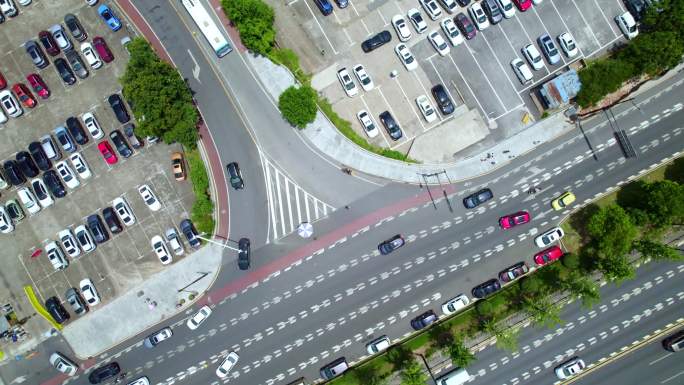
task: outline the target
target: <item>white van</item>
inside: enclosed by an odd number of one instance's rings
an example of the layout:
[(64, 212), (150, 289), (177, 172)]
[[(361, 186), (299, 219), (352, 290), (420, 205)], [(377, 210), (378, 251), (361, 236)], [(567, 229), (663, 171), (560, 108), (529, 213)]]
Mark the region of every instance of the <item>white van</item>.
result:
[(526, 63), (522, 60), (518, 58), (511, 60), (511, 66), (513, 69), (520, 82), (524, 85), (528, 83), (533, 80), (533, 75), (530, 69)]
[(466, 383), (470, 378), (470, 376), (465, 369), (461, 368), (455, 368), (446, 374), (438, 378), (436, 382), (437, 385), (460, 385)]

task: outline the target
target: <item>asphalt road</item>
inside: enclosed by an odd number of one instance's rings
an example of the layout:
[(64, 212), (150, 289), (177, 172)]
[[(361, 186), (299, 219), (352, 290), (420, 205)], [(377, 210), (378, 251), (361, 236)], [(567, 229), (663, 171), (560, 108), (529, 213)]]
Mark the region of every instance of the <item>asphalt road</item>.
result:
[[(232, 349), (242, 356), (228, 382), (239, 384), (261, 384), (284, 383), (302, 375), (315, 380), (321, 366), (342, 354), (352, 361), (365, 354), (364, 343), (381, 333), (396, 339), (410, 331), (408, 320), (428, 308), (438, 308), (442, 302), (460, 293), (468, 293), (474, 285), (496, 275), (502, 269), (523, 259), (531, 264), (531, 257), (538, 249), (532, 243), (533, 235), (550, 227), (562, 219), (549, 206), (550, 200), (565, 190), (573, 190), (581, 203), (667, 156), (681, 150), (681, 107), (674, 107), (683, 97), (679, 76), (674, 87), (645, 102), (656, 90), (634, 100), (641, 110), (628, 105), (615, 108), (618, 124), (628, 131), (640, 157), (625, 161), (617, 145), (611, 145), (611, 130), (601, 117), (585, 122), (584, 127), (594, 148), (598, 150), (598, 161), (593, 158), (583, 137), (575, 131), (541, 148), (488, 178), (496, 199), (479, 209), (466, 212), (460, 202), (467, 189), (480, 188), (476, 183), (455, 186), (456, 193), (452, 198), (453, 214), (441, 200), (434, 209), (425, 191), (404, 189), (380, 191), (368, 196), (360, 207), (354, 204), (351, 211), (369, 207), (367, 212), (336, 213), (322, 223), (318, 239), (306, 245), (287, 237), (281, 245), (270, 245), (257, 251), (253, 271), (241, 278), (242, 286), (222, 282), (217, 284), (207, 298), (215, 305), (212, 317), (196, 332), (190, 332), (177, 317), (168, 323), (174, 327), (174, 337), (152, 351), (135, 344), (119, 353), (115, 350), (105, 359), (116, 359), (128, 372), (146, 374), (154, 382), (218, 383), (214, 371), (223, 356)], [(521, 209), (530, 210), (534, 221), (517, 229), (502, 231), (496, 227), (496, 218)], [(405, 247), (388, 256), (379, 256), (375, 249), (378, 242), (400, 232), (409, 240)], [(544, 191), (535, 195), (527, 195), (525, 184), (540, 184)], [(641, 276), (631, 284), (639, 285), (651, 279)], [(522, 374), (512, 374), (502, 382)], [(85, 383), (82, 377), (73, 383)], [(625, 307), (626, 311), (643, 310)], [(489, 363), (485, 357), (478, 363)]]

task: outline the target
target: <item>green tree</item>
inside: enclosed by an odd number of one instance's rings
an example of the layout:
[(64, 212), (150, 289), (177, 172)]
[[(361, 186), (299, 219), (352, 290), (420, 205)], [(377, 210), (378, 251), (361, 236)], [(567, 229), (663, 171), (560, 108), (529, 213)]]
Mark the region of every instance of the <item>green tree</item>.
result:
[(592, 246), (599, 258), (604, 258), (610, 256), (620, 256), (624, 255), (630, 251), (637, 232), (637, 228), (632, 222), (630, 216), (625, 212), (623, 208), (615, 204), (602, 207), (592, 215), (587, 225), (587, 230), (592, 239)]
[(609, 255), (600, 259), (598, 265), (599, 269), (608, 280), (615, 283), (619, 283), (625, 280), (634, 278), (636, 273), (635, 268), (626, 257), (626, 255)]
[(222, 7), (227, 16), (236, 27), (240, 35), (241, 40), (244, 45), (251, 50), (266, 55), (273, 49), (276, 33), (273, 24), (275, 19), (273, 9), (267, 4), (261, 0), (221, 0)]
[(633, 77), (636, 73), (633, 64), (615, 59), (608, 58), (606, 59), (599, 59), (590, 63), (587, 67), (581, 69), (578, 73), (580, 80), (582, 86), (576, 98), (577, 103), (583, 107), (588, 107), (594, 105), (606, 95), (617, 90), (621, 86), (623, 82)]
[(387, 352), (387, 357), (388, 361), (392, 364), (394, 370), (396, 371), (404, 369), (408, 365), (410, 361), (414, 359), (413, 355), (411, 350), (410, 350), (402, 344), (400, 345), (395, 345), (389, 348)]
[(280, 110), (284, 117), (290, 124), (299, 128), (303, 128), (308, 124), (314, 121), (317, 112), (316, 97), (316, 91), (312, 88), (308, 86), (303, 86), (299, 87), (291, 86), (280, 95), (278, 105)]
[(474, 354), (467, 348), (462, 340), (459, 339), (454, 341), (447, 349), (447, 352), (453, 364), (458, 367), (465, 368), (469, 366), (476, 358)]
[(372, 361), (359, 367), (352, 371), (352, 375), (359, 381), (357, 382), (367, 385), (383, 385), (387, 383), (387, 375), (383, 373), (379, 365), (377, 361)]
[(532, 318), (534, 323), (540, 325), (545, 326), (550, 328), (556, 325), (564, 323), (560, 317), (560, 307), (552, 303), (548, 295), (542, 295), (535, 298), (525, 298), (522, 303), (523, 307), (522, 310), (529, 314)]
[(434, 346), (439, 349), (443, 349), (453, 344), (454, 340), (454, 336), (450, 328), (443, 323), (442, 323), (435, 326), (429, 330), (428, 334)]
[(583, 274), (578, 271), (574, 271), (564, 279), (558, 282), (560, 288), (569, 292), (573, 295), (574, 298), (580, 298), (582, 301), (582, 305), (586, 308), (590, 308), (596, 303), (600, 302), (600, 294), (598, 286), (589, 276)]
[(636, 37), (619, 55), (620, 60), (632, 63), (638, 73), (645, 73), (653, 76), (658, 74), (679, 64), (684, 53), (684, 46), (678, 33), (674, 31), (653, 31), (649, 33), (643, 33)]
[(647, 196), (644, 197), (644, 210), (648, 216), (650, 223), (657, 227), (666, 227), (684, 218), (684, 185), (668, 180), (663, 180), (647, 184), (645, 188)]
[(512, 351), (517, 351), (519, 331), (519, 329), (506, 327), (503, 323), (499, 322), (488, 321), (483, 324), (483, 330), (495, 337), (497, 341), (496, 344), (501, 349)]
[(401, 372), (402, 385), (424, 385), (427, 380), (427, 377), (423, 370), (422, 366), (416, 359), (412, 359), (405, 368)]
[(659, 261), (665, 260), (674, 261), (684, 260), (684, 256), (676, 249), (662, 243), (643, 239), (645, 240), (639, 240), (634, 243), (634, 246), (637, 251), (641, 253), (642, 258), (650, 258)]
[(175, 68), (159, 59), (146, 41), (141, 38), (136, 38), (129, 44), (130, 60), (121, 81), (125, 98), (127, 99), (138, 122), (136, 133), (142, 136), (157, 136), (167, 143), (177, 142), (190, 149), (196, 148), (197, 134), (197, 125), (199, 116), (193, 103), (192, 94), (186, 83)]
[(563, 256), (561, 260), (561, 264), (568, 269), (572, 270), (576, 270), (580, 268), (581, 264), (580, 263), (580, 259), (578, 255), (574, 253), (568, 253)]

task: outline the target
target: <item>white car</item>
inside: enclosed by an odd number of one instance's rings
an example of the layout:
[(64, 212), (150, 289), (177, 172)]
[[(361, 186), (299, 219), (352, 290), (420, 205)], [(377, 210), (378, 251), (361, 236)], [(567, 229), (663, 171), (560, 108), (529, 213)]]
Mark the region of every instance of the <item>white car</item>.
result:
[(385, 335), (384, 335), (370, 342), (366, 345), (366, 349), (368, 353), (372, 355), (383, 351), (387, 349), (391, 344), (390, 339)]
[(33, 193), (29, 189), (25, 187), (20, 187), (17, 192), (19, 199), (27, 211), (31, 214), (35, 214), (39, 212), (41, 208)]
[(180, 238), (177, 232), (174, 228), (168, 228), (165, 233), (166, 239), (171, 249), (175, 255), (183, 255), (184, 251)]
[(443, 314), (448, 315), (455, 313), (469, 305), (470, 301), (467, 295), (461, 294), (453, 298), (446, 302), (442, 306), (442, 310)]
[(345, 67), (337, 71), (337, 76), (347, 96), (352, 97), (358, 94), (358, 89), (356, 85)]
[(94, 306), (100, 303), (100, 297), (95, 288), (92, 282), (89, 278), (84, 278), (86, 279), (81, 280), (79, 284), (82, 296), (89, 306)]
[(74, 189), (80, 185), (80, 183), (77, 178), (75, 174), (65, 161), (61, 161), (55, 164), (57, 172), (68, 188)]
[(9, 90), (0, 91), (0, 103), (5, 110), (9, 116), (16, 118), (23, 114), (23, 110), (16, 99)]
[(519, 80), (523, 85), (529, 83), (533, 79), (533, 75), (529, 67), (522, 59), (516, 58), (511, 61), (511, 65), (515, 73)]
[(537, 5), (541, 3), (542, 3), (543, 0), (533, 0), (531, 1), (535, 4), (533, 5)]
[(220, 378), (225, 378), (238, 361), (239, 357), (234, 351), (231, 351), (224, 360), (219, 366), (216, 371), (216, 375)]
[(563, 363), (555, 368), (555, 373), (558, 379), (563, 380), (568, 378), (574, 376), (583, 370), (586, 366), (583, 360), (578, 357), (574, 357), (569, 360)]
[(30, 4), (32, 0), (18, 0), (19, 4), (23, 6), (26, 6)]
[(88, 228), (84, 225), (80, 225), (74, 229), (74, 232), (79, 245), (84, 252), (87, 253), (92, 251), (96, 249), (96, 245)]
[(14, 229), (14, 225), (11, 220), (4, 207), (0, 205), (0, 232), (3, 233), (9, 233), (13, 231)]
[(73, 362), (60, 353), (58, 352), (54, 352), (49, 359), (50, 364), (56, 368), (59, 371), (67, 375), (72, 376), (76, 373), (78, 366)]
[(366, 110), (362, 110), (357, 113), (357, 117), (359, 120), (364, 131), (368, 136), (370, 138), (375, 138), (379, 133), (377, 126), (372, 119), (370, 115)]
[(93, 114), (89, 112), (82, 114), (81, 118), (91, 136), (95, 139), (99, 139), (103, 137), (104, 133), (99, 124), (97, 120)]
[(399, 43), (395, 48), (395, 52), (399, 57), (402, 63), (408, 71), (411, 71), (417, 69), (418, 65), (416, 60), (408, 48), (405, 43)]
[(151, 188), (146, 184), (145, 184), (138, 187), (138, 191), (143, 200), (147, 206), (151, 211), (157, 211), (161, 209), (161, 205), (159, 201)]
[(44, 249), (49, 260), (53, 266), (54, 270), (62, 270), (68, 267), (69, 263), (60, 247), (54, 241), (45, 245)]
[[(9, 182), (8, 184), (4, 176), (0, 174), (0, 189), (8, 189), (10, 186)], [(1, 112), (1, 108), (0, 110)]]
[(90, 43), (81, 43), (81, 51), (85, 59), (88, 63), (92, 69), (98, 69), (102, 66), (102, 62)]
[(434, 109), (430, 103), (426, 95), (421, 95), (415, 99), (416, 103), (425, 119), (429, 123), (434, 121), (437, 119), (437, 115)]
[(498, 0), (499, 6), (505, 18), (510, 18), (514, 16), (515, 14), (515, 8), (511, 0)]
[(564, 235), (564, 231), (559, 227), (554, 227), (541, 234), (535, 238), (535, 243), (538, 247), (542, 248), (547, 246), (561, 239)]
[(7, 118), (2, 109), (1, 107), (0, 109), (0, 124), (3, 123), (7, 122), (8, 119)]
[(571, 58), (577, 55), (579, 51), (578, 47), (573, 37), (570, 33), (566, 32), (558, 36), (558, 41), (561, 48), (567, 57)]
[(136, 221), (135, 217), (130, 207), (123, 197), (116, 197), (112, 202), (113, 207), (121, 221), (127, 226), (133, 225)]
[(407, 15), (409, 19), (418, 33), (424, 33), (428, 27), (419, 10), (415, 8), (408, 9)]
[(371, 78), (367, 73), (363, 65), (358, 64), (353, 67), (353, 70), (361, 86), (365, 91), (369, 91), (374, 88), (374, 84)]
[[(127, 385), (150, 385), (149, 379), (145, 376), (143, 376), (138, 378), (133, 381), (128, 383)], [(96, 1), (98, 0), (94, 0)]]
[(458, 5), (455, 0), (440, 0), (441, 3), (445, 10), (450, 14), (454, 12), (458, 7)]
[(201, 308), (199, 310), (196, 314), (189, 318), (186, 324), (188, 328), (192, 330), (196, 330), (212, 313), (211, 309), (207, 304)]
[(151, 239), (150, 243), (157, 257), (158, 257), (162, 264), (166, 265), (172, 262), (172, 258), (170, 254), (163, 238), (159, 235), (154, 235)]
[(36, 179), (31, 180), (31, 185), (41, 207), (46, 208), (52, 205), (54, 201), (43, 181), (39, 178), (34, 178)]
[(406, 22), (405, 18), (401, 15), (395, 15), (392, 19), (392, 24), (397, 34), (400, 41), (405, 42), (411, 38), (412, 34)]
[(85, 0), (86, 4), (90, 6), (93, 6), (97, 4), (98, 0)]
[(544, 63), (541, 54), (537, 48), (532, 44), (527, 44), (522, 50), (523, 54), (532, 67), (532, 68), (536, 70), (540, 70), (544, 67)]
[(86, 179), (92, 176), (92, 174), (85, 160), (81, 154), (77, 152), (70, 155), (69, 159), (72, 165), (81, 179)]
[(468, 9), (471, 18), (479, 30), (483, 30), (489, 27), (490, 25), (489, 21), (480, 3), (474, 2)]
[(3, 0), (1, 1), (0, 2), (0, 11), (6, 16), (13, 17), (17, 15), (18, 13), (17, 9), (12, 0)]
[(81, 253), (76, 240), (72, 233), (69, 229), (64, 229), (58, 233), (58, 237), (63, 248), (69, 257), (73, 258), (78, 257)]
[(61, 50), (65, 51), (72, 50), (73, 46), (70, 40), (67, 36), (63, 28), (59, 23), (55, 25), (51, 26), (48, 30), (52, 35), (57, 44)]
[(440, 23), (441, 27), (450, 43), (454, 46), (461, 44), (464, 40), (463, 36), (460, 31), (456, 26), (454, 22), (451, 18), (444, 18)]
[(442, 56), (447, 56), (450, 52), (450, 48), (449, 46), (439, 32), (433, 29), (428, 35), (428, 39), (437, 52)]
[(615, 17), (615, 20), (621, 30), (627, 39), (632, 39), (636, 37), (639, 32), (637, 27), (636, 22), (630, 12), (626, 12), (622, 14)]
[(438, 4), (437, 4), (436, 0), (419, 0), (420, 3), (425, 11), (432, 20), (437, 20), (442, 14), (442, 12)]

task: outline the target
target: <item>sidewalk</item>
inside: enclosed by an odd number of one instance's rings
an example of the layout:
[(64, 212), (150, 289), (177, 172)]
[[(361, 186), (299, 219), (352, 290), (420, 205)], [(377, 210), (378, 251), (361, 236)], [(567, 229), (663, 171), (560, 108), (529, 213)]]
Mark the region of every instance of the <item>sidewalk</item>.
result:
[[(153, 276), (140, 285), (120, 296), (112, 302), (100, 307), (94, 307), (88, 315), (70, 322), (64, 329), (62, 334), (79, 358), (83, 360), (94, 356), (163, 321), (188, 308), (194, 302), (189, 300), (191, 293), (198, 299), (209, 289), (220, 270), (223, 250), (220, 246), (209, 244), (199, 250), (166, 268), (163, 272)], [(182, 307), (176, 307), (180, 300), (185, 300)], [(120, 322), (124, 317), (127, 322)]]
[[(320, 151), (338, 162), (359, 172), (401, 182), (418, 183), (424, 182), (421, 174), (429, 174), (446, 171), (451, 182), (464, 180), (488, 173), (508, 163), (515, 158), (532, 150), (542, 143), (550, 141), (574, 128), (574, 124), (570, 123), (562, 113), (555, 114), (492, 146), (481, 153), (455, 162), (436, 164), (410, 164), (394, 160), (363, 150), (341, 134), (319, 110), (315, 121), (299, 132)], [(280, 94), (289, 87), (295, 84), (295, 79), (287, 69), (276, 65), (263, 56), (244, 55), (245, 58), (253, 68), (261, 83), (276, 103)]]

